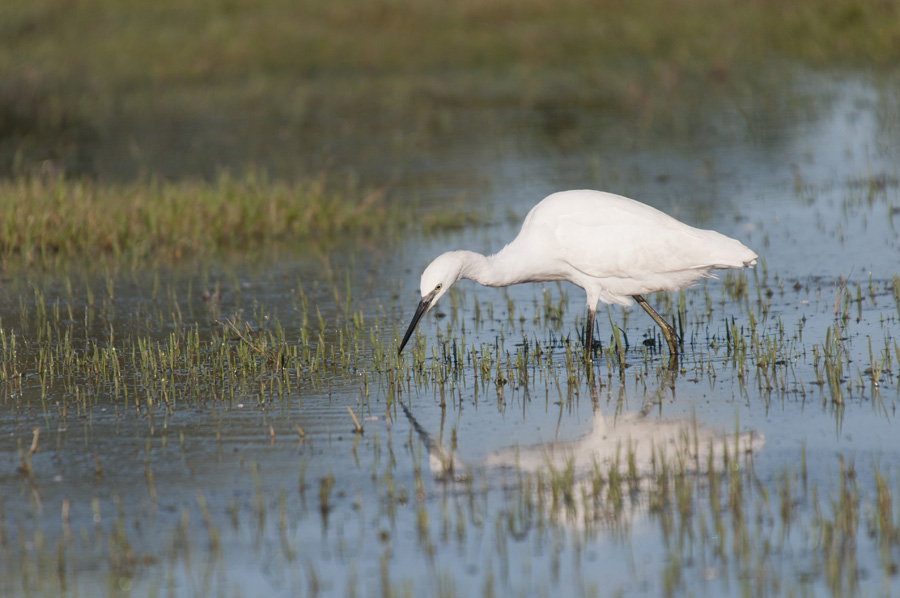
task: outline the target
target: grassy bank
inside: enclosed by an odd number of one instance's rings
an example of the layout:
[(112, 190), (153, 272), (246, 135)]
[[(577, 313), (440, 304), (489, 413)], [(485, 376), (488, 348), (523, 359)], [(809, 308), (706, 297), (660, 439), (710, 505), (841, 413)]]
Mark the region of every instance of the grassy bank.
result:
[(28, 174), (50, 165), (70, 175), (88, 174), (124, 179), (146, 172), (175, 176), (208, 176), (218, 168), (262, 164), (270, 170), (308, 177), (338, 165), (361, 163), (366, 156), (347, 155), (368, 134), (434, 127), (431, 116), (440, 106), (601, 106), (605, 109), (648, 111), (658, 102), (694, 101), (768, 69), (782, 59), (824, 65), (893, 66), (900, 37), (897, 2), (802, 0), (790, 3), (701, 0), (614, 2), (524, 0), (465, 1), (449, 4), (428, 0), (341, 2), (222, 2), (162, 3), (47, 0), (6, 5), (0, 13), (0, 173)]
[(686, 65), (771, 53), (818, 63), (834, 61), (890, 65), (900, 32), (897, 2), (802, 0), (788, 4), (767, 0), (744, 2), (708, 0), (679, 0), (662, 4), (648, 0), (625, 2), (566, 0), (560, 2), (497, 0), (487, 3), (471, 0), (449, 4), (430, 0), (411, 0), (343, 2), (270, 0), (263, 2), (204, 0), (187, 5), (169, 0), (153, 3), (132, 0), (124, 2), (46, 0), (38, 3), (18, 3), (4, 9), (2, 32), (7, 42), (2, 61), (4, 70), (25, 62), (57, 79), (87, 79), (99, 85), (114, 83), (125, 86), (146, 80), (173, 83), (258, 74), (315, 76), (324, 71), (427, 72), (483, 67), (589, 65), (613, 59), (640, 59)]

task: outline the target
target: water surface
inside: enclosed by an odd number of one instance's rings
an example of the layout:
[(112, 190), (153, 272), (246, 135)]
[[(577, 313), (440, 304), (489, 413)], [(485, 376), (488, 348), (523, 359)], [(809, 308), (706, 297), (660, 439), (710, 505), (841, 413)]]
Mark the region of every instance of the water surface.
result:
[[(189, 371), (170, 372), (173, 387), (129, 374), (130, 396), (75, 391), (81, 384), (56, 380), (45, 392), (36, 371), (21, 372), (22, 384), (2, 383), (0, 554), (3, 595), (392, 595), (783, 595), (788, 588), (796, 593), (890, 595), (899, 546), (867, 539), (865, 513), (845, 558), (852, 562), (837, 579), (830, 575), (821, 531), (840, 503), (841, 467), (852, 463), (860, 505), (872, 507), (876, 473), (896, 483), (900, 454), (893, 423), (897, 403), (898, 245), (893, 220), (898, 208), (896, 97), (866, 76), (793, 73), (780, 88), (674, 109), (670, 118), (634, 123), (592, 107), (496, 110), (472, 120), (491, 123), (483, 137), (449, 130), (407, 163), (394, 165), (389, 151), (358, 165), (363, 180), (389, 183), (394, 199), (414, 198), (425, 207), (452, 200), (484, 215), (478, 226), (371, 247), (339, 246), (328, 257), (280, 252), (235, 263), (195, 264), (152, 272), (73, 273), (61, 279), (12, 280), (0, 293), (0, 328), (14, 332), (21, 353), (35, 352), (33, 286), (71, 321), (76, 352), (113, 344), (126, 364), (146, 326), (162, 347), (173, 331), (195, 328), (202, 337), (225, 321), (250, 322), (246, 335), (280, 323), (289, 342), (300, 345), (304, 313), (314, 323), (307, 347), (337, 348), (348, 313), (364, 321), (362, 354), (316, 373), (298, 369), (279, 381), (238, 371), (224, 384), (188, 384)], [(425, 357), (375, 366), (378, 350), (390, 355), (418, 300), (418, 276), (433, 256), (456, 247), (495, 252), (514, 236), (526, 211), (546, 194), (566, 188), (600, 188), (637, 198), (687, 222), (737, 238), (760, 253), (760, 266), (745, 274), (746, 292), (734, 294), (730, 281), (708, 281), (685, 293), (685, 350), (676, 375), (666, 372), (666, 354), (641, 343), (659, 334), (642, 310), (600, 307), (596, 335), (603, 347), (588, 372), (566, 369), (566, 345), (575, 347), (585, 315), (583, 291), (568, 284), (488, 289), (466, 281), (418, 326)], [(752, 452), (741, 451), (735, 476), (746, 484), (746, 521), (729, 510), (727, 538), (717, 536), (705, 473), (695, 480), (693, 518), (681, 518), (651, 508), (652, 475), (646, 472), (621, 509), (586, 521), (583, 505), (567, 511), (521, 480), (548, 481), (572, 457), (582, 489), (595, 462), (605, 472), (614, 454), (604, 442), (659, 439), (661, 426), (697, 431), (722, 448), (752, 439)], [(498, 375), (526, 349), (544, 351), (546, 366), (498, 384)], [(611, 320), (630, 339), (623, 370), (610, 358)], [(792, 531), (787, 533), (777, 497), (784, 483), (793, 484)], [(837, 352), (842, 374), (834, 385), (824, 375), (826, 347)], [(39, 428), (32, 479), (17, 470)], [(748, 343), (746, 360), (739, 360), (727, 345), (734, 330)], [(659, 295), (650, 300), (671, 318), (680, 298)], [(471, 355), (496, 360), (488, 376), (481, 374)], [(356, 435), (347, 405), (360, 417), (365, 433)], [(439, 461), (452, 455), (457, 465), (447, 476)], [(875, 361), (885, 365), (876, 387), (871, 367)], [(548, 318), (547, 305), (562, 306), (560, 319)], [(454, 342), (468, 359), (453, 363)]]

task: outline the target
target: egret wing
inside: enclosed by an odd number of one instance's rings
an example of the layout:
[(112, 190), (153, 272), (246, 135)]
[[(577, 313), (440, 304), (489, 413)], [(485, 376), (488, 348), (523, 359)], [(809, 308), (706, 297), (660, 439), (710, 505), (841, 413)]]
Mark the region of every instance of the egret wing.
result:
[(713, 267), (708, 254), (709, 239), (698, 229), (694, 229), (656, 210), (647, 211), (611, 204), (601, 210), (581, 209), (558, 216), (554, 234), (559, 253), (574, 268), (592, 277), (636, 279), (667, 272)]
[(587, 289), (589, 305), (595, 299), (627, 305), (631, 302), (630, 296), (666, 289), (671, 290), (687, 287), (714, 268), (738, 268), (755, 263), (756, 254), (737, 241), (716, 232), (691, 227), (654, 208), (624, 197), (602, 192), (579, 190), (553, 194), (534, 207), (526, 218), (519, 236), (514, 242), (516, 249), (530, 256), (529, 280), (569, 280)]

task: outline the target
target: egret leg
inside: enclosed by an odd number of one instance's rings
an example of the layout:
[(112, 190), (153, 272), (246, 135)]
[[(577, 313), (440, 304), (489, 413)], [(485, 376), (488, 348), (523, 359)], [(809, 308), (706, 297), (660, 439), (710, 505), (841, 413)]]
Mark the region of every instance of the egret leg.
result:
[(590, 360), (592, 352), (592, 343), (595, 311), (593, 309), (589, 309), (585, 333), (585, 353), (586, 359)]
[(641, 295), (634, 295), (634, 298), (638, 303), (651, 317), (660, 327), (670, 349), (671, 355), (674, 356), (678, 354), (678, 341), (675, 329), (664, 320), (646, 301)]

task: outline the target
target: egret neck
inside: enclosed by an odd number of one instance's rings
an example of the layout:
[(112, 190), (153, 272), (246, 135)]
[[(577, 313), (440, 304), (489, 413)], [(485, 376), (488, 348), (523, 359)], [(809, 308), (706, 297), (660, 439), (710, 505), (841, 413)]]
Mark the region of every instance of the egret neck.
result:
[(539, 258), (531, 260), (523, 260), (521, 251), (509, 251), (509, 245), (497, 253), (489, 256), (470, 251), (457, 251), (462, 261), (462, 266), (459, 278), (473, 280), (485, 286), (494, 287), (504, 287), (527, 282), (544, 282), (560, 279), (535, 267), (541, 261)]

